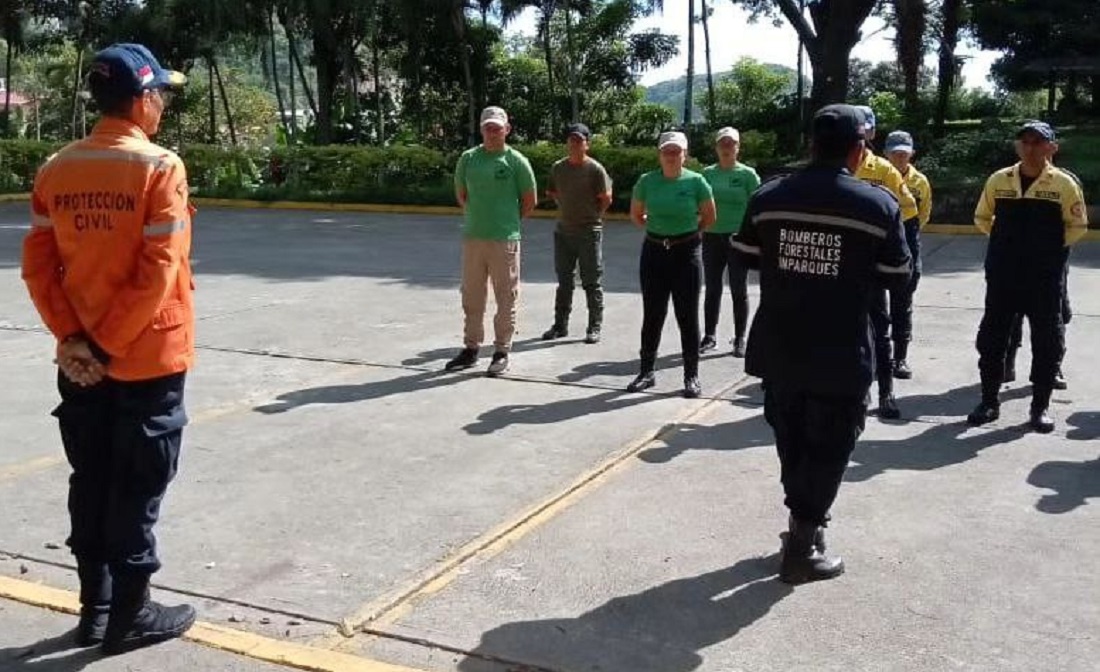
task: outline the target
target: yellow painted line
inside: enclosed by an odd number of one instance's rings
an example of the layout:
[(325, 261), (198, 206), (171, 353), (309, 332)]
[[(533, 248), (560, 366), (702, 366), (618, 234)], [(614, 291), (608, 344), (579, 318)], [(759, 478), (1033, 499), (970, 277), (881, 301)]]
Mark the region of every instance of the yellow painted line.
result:
[(28, 193), (20, 193), (18, 194), (0, 194), (0, 203), (23, 202), (29, 201), (32, 195)]
[(12, 480), (16, 480), (30, 474), (48, 470), (54, 467), (65, 463), (66, 457), (59, 455), (53, 455), (36, 458), (22, 463), (0, 468), (0, 483)]
[(474, 559), (486, 559), (494, 556), (551, 520), (611, 479), (633, 457), (654, 442), (662, 440), (683, 424), (701, 418), (720, 404), (729, 403), (722, 396), (742, 384), (749, 376), (743, 375), (720, 390), (712, 398), (675, 418), (663, 427), (630, 442), (602, 462), (582, 474), (563, 490), (541, 501), (461, 547), (449, 557), (423, 572), (397, 589), (369, 602), (348, 617), (342, 619), (338, 633), (316, 639), (312, 645), (339, 648), (366, 624), (374, 628), (395, 622), (421, 600), (440, 591), (454, 581), (468, 562)]
[[(425, 671), (338, 652), (275, 639), (210, 623), (197, 622), (182, 639), (207, 647), (261, 661), (313, 672), (421, 672)], [(68, 614), (78, 614), (80, 605), (78, 595), (72, 592), (0, 575), (0, 597), (28, 605)]]

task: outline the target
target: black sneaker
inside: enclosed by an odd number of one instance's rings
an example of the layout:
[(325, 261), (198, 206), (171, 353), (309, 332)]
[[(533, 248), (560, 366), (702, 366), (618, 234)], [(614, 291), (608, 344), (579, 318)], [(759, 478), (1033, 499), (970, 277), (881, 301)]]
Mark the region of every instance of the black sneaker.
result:
[(458, 355), (446, 363), (445, 368), (446, 371), (456, 371), (466, 369), (475, 365), (478, 360), (478, 350), (474, 348), (464, 348)]
[(683, 396), (686, 398), (692, 399), (700, 397), (701, 393), (701, 385), (697, 376), (690, 376), (685, 378), (684, 385)]
[(493, 354), (491, 362), (487, 370), (487, 375), (490, 377), (496, 377), (501, 375), (508, 369), (509, 363), (509, 358), (508, 353), (498, 351)]
[(878, 414), (879, 418), (896, 420), (901, 418), (901, 413), (893, 393), (879, 396)]
[(1053, 384), (1053, 389), (1060, 390), (1065, 390), (1069, 387), (1060, 366), (1056, 373), (1055, 378)]
[(715, 337), (712, 335), (705, 335), (701, 341), (699, 347), (699, 353), (705, 353), (710, 351), (716, 349), (717, 345)]
[(655, 374), (652, 372), (645, 372), (639, 374), (626, 388), (628, 392), (639, 392), (650, 388), (655, 385)]
[(736, 337), (733, 342), (733, 347), (732, 356), (736, 358), (744, 358), (746, 355), (746, 347), (744, 337)]
[(1029, 421), (1029, 425), (1034, 431), (1045, 434), (1053, 432), (1055, 426), (1054, 422), (1047, 409), (1038, 409), (1032, 408), (1030, 412)]
[(894, 378), (907, 380), (912, 378), (912, 371), (905, 360), (896, 360), (893, 365), (893, 374)]
[(600, 342), (601, 338), (601, 329), (598, 327), (594, 327), (587, 330), (584, 342), (588, 344), (595, 344)]
[(568, 334), (568, 330), (564, 327), (555, 324), (542, 334), (542, 340), (546, 341), (566, 337)]
[(978, 426), (993, 422), (999, 419), (999, 404), (982, 401), (967, 417), (967, 423), (973, 426)]

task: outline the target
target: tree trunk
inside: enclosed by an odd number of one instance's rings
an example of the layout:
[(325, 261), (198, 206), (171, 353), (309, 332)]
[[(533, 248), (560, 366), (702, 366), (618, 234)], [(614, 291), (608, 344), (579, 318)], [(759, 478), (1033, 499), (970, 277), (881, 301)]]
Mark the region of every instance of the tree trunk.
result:
[(926, 26), (926, 13), (925, 0), (894, 0), (897, 23), (896, 49), (904, 81), (904, 105), (906, 118), (911, 120), (917, 117), (919, 102), (919, 80), (920, 70), (923, 60), (923, 43)]
[(541, 19), (542, 23), (542, 31), (544, 58), (547, 69), (548, 91), (550, 97), (551, 103), (550, 115), (551, 125), (555, 132), (557, 131), (559, 107), (556, 95), (552, 54), (551, 27), (552, 29), (552, 10), (548, 10), (544, 8)]
[(454, 0), (451, 7), (451, 18), (453, 27), (456, 33), (461, 54), (460, 58), (466, 90), (468, 107), (468, 145), (474, 145), (477, 141), (477, 116), (475, 92), (466, 33), (464, 6), (464, 0)]
[(226, 94), (225, 88), (222, 76), (215, 57), (211, 54), (210, 61), (223, 105), (232, 146), (237, 146), (237, 137), (234, 120), (232, 115), (230, 103)]
[(936, 138), (944, 137), (945, 123), (951, 95), (956, 81), (955, 52), (958, 42), (962, 0), (942, 0), (942, 33), (940, 38), (938, 68), (937, 100), (933, 118), (933, 130)]
[(717, 120), (715, 95), (711, 53), (711, 46), (709, 28), (709, 14), (710, 10), (706, 0), (701, 0), (701, 14), (704, 37), (705, 49), (705, 62), (706, 70), (708, 110), (707, 119), (709, 123), (714, 124)]
[(376, 24), (372, 38), (372, 76), (374, 85), (376, 112), (376, 122), (377, 144), (382, 147), (385, 143), (385, 120), (380, 69), (380, 53), (378, 29)]
[(72, 139), (76, 140), (79, 134), (78, 127), (80, 116), (80, 91), (82, 80), (84, 45), (81, 43), (77, 43), (77, 58), (71, 98), (71, 125)]
[(571, 103), (571, 121), (575, 123), (579, 121), (580, 114), (579, 105), (579, 94), (577, 82), (576, 53), (574, 46), (574, 40), (572, 20), (572, 10), (569, 0), (565, 0), (564, 4), (567, 51), (567, 60), (569, 71), (570, 99)]
[(216, 111), (215, 88), (216, 82), (214, 74), (213, 61), (212, 55), (206, 56), (208, 71), (209, 92), (208, 99), (208, 117), (209, 125), (208, 144), (213, 145), (218, 145)]
[(359, 144), (362, 131), (362, 122), (359, 103), (359, 71), (355, 45), (348, 44), (348, 59), (345, 68), (348, 81), (348, 97), (349, 107), (352, 119), (353, 144)]
[(692, 113), (694, 105), (694, 72), (695, 30), (695, 0), (688, 0), (687, 5), (688, 12), (687, 61), (687, 75), (686, 79), (683, 121), (685, 128), (690, 128), (692, 121)]
[(332, 115), (339, 71), (335, 50), (325, 35), (318, 32), (314, 37), (314, 55), (317, 74), (317, 84), (318, 108), (315, 127), (317, 133), (315, 142), (319, 145), (326, 145), (331, 143), (333, 124)]
[(288, 39), (288, 52), (289, 80), (288, 84), (289, 92), (289, 111), (290, 115), (289, 124), (292, 134), (297, 136), (298, 130), (297, 120), (298, 98), (296, 88), (296, 78), (294, 67), (294, 55)]
[(292, 69), (291, 74), (292, 78), (296, 69), (298, 77), (308, 104), (313, 115), (316, 116), (317, 112), (317, 105), (305, 71), (298, 51), (296, 38), (294, 38), (292, 32), (287, 32), (288, 40), (293, 61), (291, 65)]
[(14, 45), (14, 41), (9, 34), (6, 38), (6, 55), (5, 72), (6, 82), (3, 114), (0, 118), (3, 123), (2, 133), (6, 136), (12, 136), (11, 129), (11, 120), (12, 116), (11, 111), (12, 68)]
[(277, 54), (273, 14), (268, 13), (269, 25), (270, 49), (269, 51), (272, 82), (278, 105), (280, 120), (289, 142), (293, 142), (295, 138), (291, 128), (288, 123), (286, 108), (279, 83)]

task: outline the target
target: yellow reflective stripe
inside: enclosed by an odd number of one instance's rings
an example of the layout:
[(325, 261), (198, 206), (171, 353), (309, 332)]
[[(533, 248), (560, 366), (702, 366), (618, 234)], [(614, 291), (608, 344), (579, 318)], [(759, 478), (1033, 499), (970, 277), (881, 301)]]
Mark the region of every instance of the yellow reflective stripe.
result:
[(182, 231), (186, 229), (186, 221), (176, 221), (167, 223), (146, 225), (144, 228), (144, 234), (146, 237), (166, 235)]
[(52, 228), (54, 225), (52, 221), (47, 217), (42, 215), (36, 214), (32, 214), (32, 226), (36, 227), (47, 228)]
[(121, 149), (110, 148), (108, 149), (74, 149), (61, 152), (56, 156), (55, 161), (61, 162), (74, 160), (93, 161), (122, 161), (152, 165), (159, 170), (163, 170), (170, 164), (167, 157), (137, 152)]

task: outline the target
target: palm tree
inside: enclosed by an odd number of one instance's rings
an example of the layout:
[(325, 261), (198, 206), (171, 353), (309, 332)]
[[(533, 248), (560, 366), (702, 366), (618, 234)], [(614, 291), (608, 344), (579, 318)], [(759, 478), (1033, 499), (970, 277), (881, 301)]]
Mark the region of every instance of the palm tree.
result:
[(11, 132), (10, 118), (11, 120), (12, 69), (14, 54), (17, 49), (22, 47), (23, 39), (23, 29), (26, 9), (22, 0), (14, 0), (6, 5), (3, 14), (0, 14), (0, 33), (6, 44), (5, 69), (6, 84), (5, 89), (3, 113), (0, 117), (0, 134), (7, 136)]
[(955, 50), (958, 42), (963, 6), (963, 0), (941, 0), (941, 30), (939, 50), (938, 73), (937, 100), (933, 123), (935, 137), (942, 137), (951, 92), (956, 81), (957, 69)]
[[(542, 44), (547, 71), (548, 92), (551, 100), (556, 100), (553, 59), (552, 38), (552, 22), (562, 0), (501, 0), (501, 15), (502, 23), (506, 25), (516, 19), (526, 8), (534, 8), (538, 13), (537, 27), (538, 37)], [(551, 122), (554, 127), (557, 123), (556, 109), (551, 108)]]
[(894, 0), (894, 6), (897, 29), (896, 46), (899, 64), (902, 70), (904, 81), (904, 105), (907, 118), (912, 119), (916, 117), (919, 104), (919, 78), (924, 52), (924, 42), (926, 27), (926, 0)]
[(707, 119), (711, 124), (716, 123), (716, 106), (711, 54), (711, 48), (709, 28), (709, 16), (712, 10), (708, 5), (706, 0), (700, 0), (701, 4), (701, 17), (704, 36), (707, 86), (707, 98), (708, 110)]
[(695, 25), (694, 0), (688, 0), (688, 25), (687, 70), (683, 120), (685, 128), (689, 128), (692, 123), (692, 114), (694, 103), (694, 53)]

